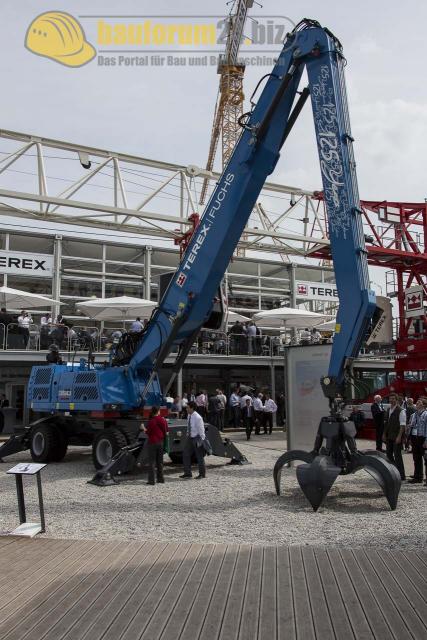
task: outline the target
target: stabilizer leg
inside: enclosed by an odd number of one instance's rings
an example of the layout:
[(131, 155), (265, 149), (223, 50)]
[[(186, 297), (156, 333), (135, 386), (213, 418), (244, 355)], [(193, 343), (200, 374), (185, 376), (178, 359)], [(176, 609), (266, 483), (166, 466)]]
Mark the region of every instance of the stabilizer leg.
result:
[(135, 464), (135, 458), (134, 453), (138, 452), (143, 447), (144, 441), (133, 445), (129, 445), (121, 449), (103, 468), (98, 470), (92, 479), (88, 481), (89, 484), (93, 484), (96, 486), (110, 486), (118, 483), (114, 476), (126, 473), (132, 470)]

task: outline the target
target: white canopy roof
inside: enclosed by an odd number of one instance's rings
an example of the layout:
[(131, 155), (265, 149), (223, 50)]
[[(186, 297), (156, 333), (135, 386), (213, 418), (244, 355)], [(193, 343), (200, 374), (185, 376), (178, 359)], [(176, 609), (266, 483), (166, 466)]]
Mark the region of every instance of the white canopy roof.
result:
[(119, 320), (133, 319), (137, 316), (147, 318), (151, 315), (152, 311), (156, 305), (154, 301), (125, 296), (120, 297), (106, 298), (96, 298), (79, 303), (76, 305), (79, 310), (89, 317), (95, 320), (110, 320), (121, 319)]
[(325, 315), (305, 310), (286, 307), (281, 307), (281, 308), (264, 311), (259, 312), (252, 317), (254, 321), (265, 327), (288, 328), (307, 328), (315, 326), (319, 324), (327, 318)]

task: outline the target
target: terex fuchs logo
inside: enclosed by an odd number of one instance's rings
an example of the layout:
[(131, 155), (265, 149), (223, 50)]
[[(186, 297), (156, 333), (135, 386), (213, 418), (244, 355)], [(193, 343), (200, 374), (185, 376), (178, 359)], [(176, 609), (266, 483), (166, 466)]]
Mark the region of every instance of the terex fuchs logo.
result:
[(33, 21), (28, 28), (25, 40), (25, 45), (28, 50), (37, 55), (48, 58), (69, 67), (80, 67), (90, 62), (96, 55), (95, 49), (86, 39), (84, 31), (78, 20), (68, 13), (57, 11), (51, 11), (39, 15)]
[(183, 286), (187, 278), (187, 276), (182, 272), (180, 272), (176, 280), (176, 284), (181, 287)]
[(304, 296), (308, 295), (308, 289), (307, 285), (301, 284), (299, 284), (298, 287), (298, 294), (300, 295), (304, 295)]

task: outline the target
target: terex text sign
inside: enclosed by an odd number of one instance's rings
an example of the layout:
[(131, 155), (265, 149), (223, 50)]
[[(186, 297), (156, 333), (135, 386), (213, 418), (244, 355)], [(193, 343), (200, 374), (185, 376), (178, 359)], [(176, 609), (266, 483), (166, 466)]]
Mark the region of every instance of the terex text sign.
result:
[(53, 256), (45, 254), (37, 254), (15, 251), (6, 251), (2, 250), (0, 253), (0, 273), (19, 275), (34, 277), (39, 277), (52, 278), (53, 274)]
[(339, 302), (338, 292), (335, 284), (318, 282), (296, 281), (295, 286), (295, 294), (297, 299), (302, 300), (320, 300), (334, 302)]

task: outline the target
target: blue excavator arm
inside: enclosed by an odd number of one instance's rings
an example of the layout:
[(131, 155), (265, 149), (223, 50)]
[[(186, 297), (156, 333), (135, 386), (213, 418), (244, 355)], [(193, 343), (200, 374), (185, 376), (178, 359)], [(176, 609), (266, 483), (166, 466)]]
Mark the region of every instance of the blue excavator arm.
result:
[[(242, 120), (242, 134), (228, 163), (213, 192), (198, 226), (162, 299), (138, 344), (133, 348), (131, 357), (112, 366), (93, 367), (84, 363), (74, 366), (33, 367), (28, 387), (28, 405), (36, 411), (99, 411), (113, 407), (120, 411), (138, 410), (145, 405), (161, 404), (163, 398), (158, 373), (166, 357), (178, 347), (179, 354), (174, 366), (175, 373), (179, 370), (198, 332), (209, 315), (221, 281), (263, 186), (277, 164), (281, 149), (309, 94), (311, 99), (330, 234), (330, 239), (340, 303), (337, 327), (325, 392), (331, 398), (341, 391), (348, 362), (357, 355), (375, 306), (375, 295), (370, 291), (350, 128), (344, 78), (344, 59), (340, 43), (329, 31), (313, 21), (304, 20), (288, 35), (276, 64), (266, 81), (256, 106)], [(307, 70), (309, 86), (298, 92), (303, 69)]]
[[(329, 223), (331, 248), (340, 302), (335, 338), (325, 392), (330, 395), (341, 391), (347, 364), (358, 352), (375, 307), (375, 295), (369, 288), (368, 269), (353, 152), (344, 76), (344, 61), (341, 44), (333, 35), (314, 21), (304, 20), (286, 39), (283, 49), (255, 107), (244, 122), (242, 134), (233, 154), (206, 207), (198, 227), (161, 302), (150, 323), (139, 348), (130, 362), (130, 368), (136, 377), (143, 377), (145, 385), (152, 383), (156, 372), (175, 344), (186, 353), (211, 309), (218, 287), (264, 183), (275, 167), (282, 147), (308, 95), (311, 99), (326, 207)], [(308, 75), (308, 86), (295, 101), (304, 67)]]

